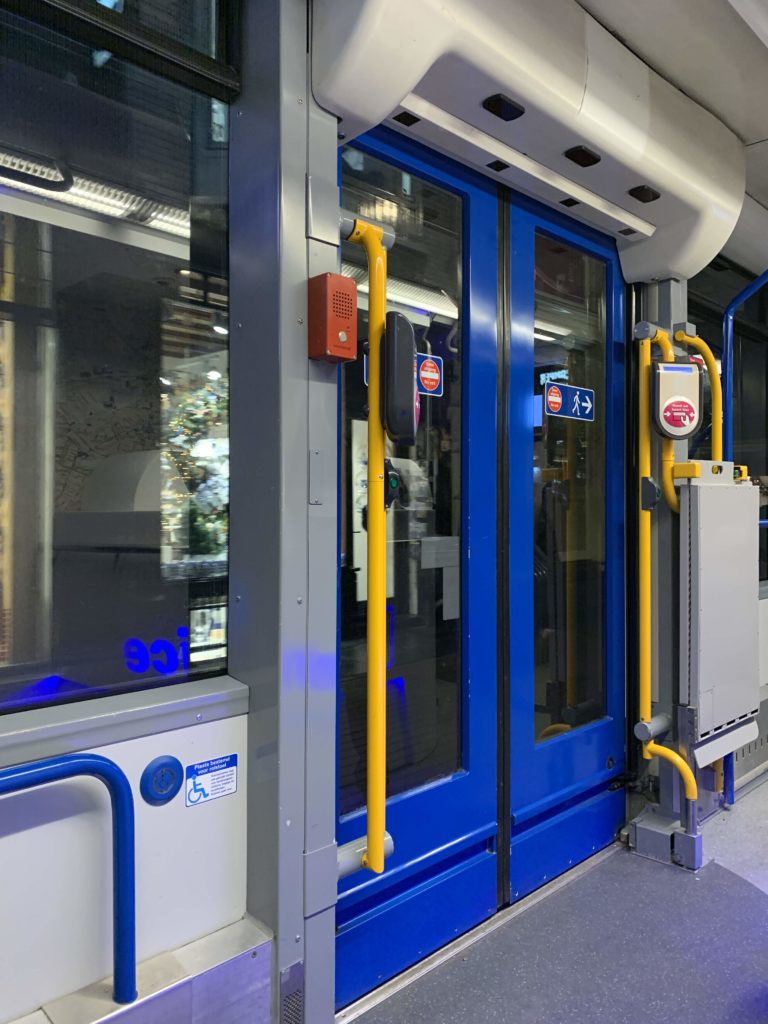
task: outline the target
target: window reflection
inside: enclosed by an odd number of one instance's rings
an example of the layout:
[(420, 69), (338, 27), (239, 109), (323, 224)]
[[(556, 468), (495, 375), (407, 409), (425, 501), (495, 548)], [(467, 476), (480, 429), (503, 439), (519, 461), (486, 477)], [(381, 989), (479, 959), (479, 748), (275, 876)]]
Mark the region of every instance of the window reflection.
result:
[(9, 709), (185, 679), (224, 668), (226, 656), (226, 597), (229, 503), (228, 379), (228, 298), (226, 258), (226, 147), (210, 142), (210, 100), (114, 58), (94, 64), (91, 50), (8, 15), (0, 15), (5, 34), (2, 61), (6, 85), (0, 127), (0, 708)]
[[(418, 352), (443, 361), (443, 397), (421, 397), (419, 428), (415, 446), (387, 445), (386, 455), (401, 475), (403, 497), (387, 512), (387, 732), (388, 794), (397, 794), (460, 769), (461, 648), (460, 554), (461, 516), (461, 202), (458, 197), (349, 146), (343, 152), (343, 208), (395, 226), (398, 241), (388, 256), (388, 305), (408, 316), (414, 326)], [(345, 814), (364, 805), (366, 780), (367, 394), (361, 357), (343, 368), (343, 427), (341, 508), (340, 811)], [(342, 251), (342, 270), (358, 282), (360, 341), (367, 338), (368, 278), (361, 248), (346, 244)]]
[[(604, 715), (603, 644), (604, 626), (605, 440), (605, 306), (606, 272), (604, 263), (543, 234), (536, 234), (536, 265), (533, 399), (534, 403), (534, 573), (535, 737), (542, 742)], [(547, 402), (547, 385), (561, 389)]]

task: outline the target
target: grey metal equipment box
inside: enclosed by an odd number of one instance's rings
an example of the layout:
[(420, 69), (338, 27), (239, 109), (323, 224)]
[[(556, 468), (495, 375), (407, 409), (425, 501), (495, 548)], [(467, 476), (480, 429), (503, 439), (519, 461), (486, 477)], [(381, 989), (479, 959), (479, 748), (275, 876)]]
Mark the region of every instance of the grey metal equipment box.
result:
[(696, 760), (701, 767), (749, 742), (758, 731), (754, 720), (759, 710), (759, 561), (758, 550), (759, 490), (748, 482), (734, 483), (732, 463), (700, 462), (701, 477), (684, 481), (680, 489), (680, 703), (694, 709)]

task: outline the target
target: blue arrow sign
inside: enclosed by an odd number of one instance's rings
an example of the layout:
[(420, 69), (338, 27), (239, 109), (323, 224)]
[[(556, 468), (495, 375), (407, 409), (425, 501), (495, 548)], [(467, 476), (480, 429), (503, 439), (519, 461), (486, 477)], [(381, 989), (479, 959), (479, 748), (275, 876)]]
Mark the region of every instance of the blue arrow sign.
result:
[(593, 422), (595, 418), (595, 395), (594, 390), (550, 381), (545, 387), (544, 406), (547, 415), (552, 416)]

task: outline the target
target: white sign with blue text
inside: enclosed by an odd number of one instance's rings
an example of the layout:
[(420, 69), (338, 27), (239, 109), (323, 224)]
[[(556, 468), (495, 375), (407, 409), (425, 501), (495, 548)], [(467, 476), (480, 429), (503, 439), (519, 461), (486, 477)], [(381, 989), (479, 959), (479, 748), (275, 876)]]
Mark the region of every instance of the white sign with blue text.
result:
[(237, 769), (238, 757), (236, 753), (186, 766), (185, 783), (186, 806), (194, 806), (233, 794), (237, 791)]

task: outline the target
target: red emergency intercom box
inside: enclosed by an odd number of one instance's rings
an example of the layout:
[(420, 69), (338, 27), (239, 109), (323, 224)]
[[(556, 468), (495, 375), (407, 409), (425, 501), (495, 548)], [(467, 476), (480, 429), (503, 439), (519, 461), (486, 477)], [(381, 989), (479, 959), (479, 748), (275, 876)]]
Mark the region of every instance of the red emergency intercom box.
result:
[(308, 353), (310, 358), (334, 362), (353, 360), (357, 358), (357, 286), (354, 279), (340, 274), (326, 273), (311, 278), (308, 283)]

